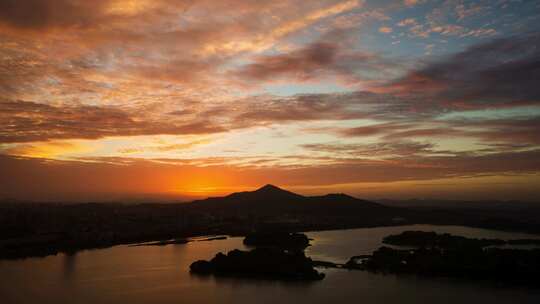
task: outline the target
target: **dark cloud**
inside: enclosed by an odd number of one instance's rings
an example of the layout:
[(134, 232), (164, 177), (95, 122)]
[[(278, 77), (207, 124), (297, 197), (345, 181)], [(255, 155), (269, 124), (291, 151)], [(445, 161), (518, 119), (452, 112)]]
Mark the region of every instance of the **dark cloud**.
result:
[[(333, 120), (348, 120), (364, 118), (387, 118), (394, 114), (397, 104), (394, 98), (385, 99), (385, 95), (366, 92), (356, 92), (341, 94), (306, 94), (287, 97), (261, 96), (238, 100), (232, 109), (228, 104), (202, 108), (197, 102), (189, 101), (183, 102), (184, 107), (177, 111), (165, 106), (162, 110), (159, 103), (142, 103), (134, 107), (71, 105), (54, 106), (48, 104), (23, 101), (0, 101), (0, 119), (6, 122), (0, 133), (0, 142), (23, 142), (52, 139), (87, 138), (98, 138), (106, 136), (144, 135), (157, 134), (191, 134), (212, 133), (236, 129), (304, 121)], [(362, 127), (350, 130), (343, 130), (342, 134), (351, 136), (372, 133), (383, 133), (382, 128), (400, 128), (399, 125), (390, 124), (378, 126)]]
[(55, 139), (71, 139), (75, 138), (86, 139), (94, 139), (109, 136), (168, 134), (180, 135), (185, 134), (202, 134), (220, 132), (225, 131), (222, 127), (204, 118), (187, 120), (163, 120), (159, 117), (145, 116), (144, 113), (134, 114), (138, 111), (130, 112), (114, 107), (80, 105), (76, 106), (55, 106), (24, 101), (1, 101), (0, 106), (0, 120), (2, 124), (0, 131), (0, 143), (40, 141)]
[(346, 95), (314, 94), (304, 94), (287, 98), (287, 97), (280, 98), (276, 97), (267, 98), (263, 97), (247, 100), (243, 102), (243, 106), (235, 118), (236, 124), (267, 124), (299, 121), (333, 119), (347, 119), (360, 118), (364, 116), (362, 112), (351, 109), (349, 99)]
[(371, 81), (387, 77), (396, 73), (401, 68), (400, 64), (389, 58), (385, 58), (373, 53), (354, 50), (352, 46), (342, 41), (347, 41), (347, 34), (340, 32), (333, 32), (321, 39), (302, 48), (276, 55), (262, 56), (256, 57), (253, 62), (235, 70), (233, 74), (243, 80), (250, 81), (270, 81), (283, 78), (304, 81), (315, 79), (319, 80), (324, 77), (333, 76), (340, 78), (344, 82)]
[(311, 151), (319, 152), (323, 152), (340, 155), (346, 155), (350, 157), (370, 157), (375, 156), (380, 157), (399, 156), (403, 157), (427, 153), (434, 154), (434, 145), (430, 143), (424, 143), (408, 141), (398, 141), (394, 142), (381, 142), (370, 144), (342, 144), (338, 143), (322, 144), (308, 144), (302, 145), (302, 147)]
[(528, 146), (540, 145), (540, 117), (524, 118), (518, 118), (520, 117), (512, 119), (495, 119), (480, 121), (455, 121), (454, 124), (463, 126), (467, 128), (483, 128), (485, 131), (471, 131), (471, 136), (474, 136), (488, 143), (504, 143), (518, 145), (530, 145)]
[(414, 128), (398, 130), (394, 132), (386, 132), (385, 139), (420, 138), (463, 137), (468, 137), (475, 138), (484, 143), (501, 143), (523, 145), (540, 145), (540, 118), (536, 117), (530, 118), (521, 118), (517, 117), (513, 119), (462, 120), (451, 120), (440, 123), (440, 127), (434, 128)]
[(423, 68), (409, 73), (404, 77), (395, 81), (384, 87), (386, 90), (405, 95), (419, 94), (449, 108), (466, 108), (497, 106), (508, 104), (537, 104), (540, 100), (540, 87), (537, 80), (540, 76), (540, 33), (507, 37), (493, 40), (489, 42), (473, 46), (460, 53), (451, 56), (441, 61), (429, 64)]
[[(388, 132), (381, 129), (400, 129), (399, 124), (426, 122), (445, 113), (478, 109), (501, 109), (536, 104), (540, 101), (540, 87), (535, 80), (540, 79), (540, 33), (497, 39), (471, 47), (462, 52), (426, 65), (422, 68), (408, 73), (403, 77), (383, 85), (371, 86), (368, 90), (337, 94), (310, 94), (308, 100), (304, 101), (298, 96), (280, 99), (276, 98), (268, 103), (255, 107), (246, 116), (264, 118), (262, 111), (268, 112), (267, 120), (274, 118), (278, 121), (318, 117), (327, 117), (337, 113), (334, 119), (359, 118), (369, 118), (384, 122), (379, 126), (361, 127), (343, 131), (345, 135), (373, 135)], [(340, 66), (346, 67), (340, 75), (351, 75), (357, 70), (362, 70), (358, 65), (367, 62), (361, 58), (354, 60), (344, 60), (339, 47), (333, 47), (335, 54), (328, 60), (302, 65), (302, 60), (308, 60), (310, 53), (316, 51), (319, 44), (313, 44), (304, 49), (287, 54), (259, 58), (258, 62), (243, 69), (246, 77), (261, 77), (268, 79), (285, 75), (290, 77), (320, 74), (322, 70), (327, 72), (338, 71)], [(422, 131), (414, 131), (418, 134), (447, 135), (457, 136), (461, 131), (452, 129), (440, 130), (435, 126)], [(325, 104), (327, 116), (310, 110), (306, 105), (296, 109), (296, 105)], [(380, 63), (383, 67), (385, 60), (380, 59)], [(292, 60), (296, 64), (286, 64)], [(302, 66), (308, 67), (303, 71)]]
[(429, 140), (447, 138), (470, 138), (475, 139), (480, 143), (492, 146), (502, 145), (507, 148), (514, 147), (515, 149), (528, 148), (540, 145), (540, 118), (536, 117), (517, 117), (512, 119), (508, 118), (504, 119), (462, 119), (430, 121), (431, 127), (424, 127), (411, 121), (398, 123), (385, 123), (351, 128), (339, 129), (334, 130), (338, 134), (347, 137), (356, 137), (379, 136), (385, 141), (408, 140)]
[(367, 160), (363, 158), (351, 159), (339, 159), (331, 165), (323, 165), (300, 169), (296, 171), (307, 181), (310, 174), (318, 175), (318, 183), (323, 184), (340, 182), (344, 183), (355, 182), (385, 182), (409, 180), (423, 180), (454, 177), (467, 177), (485, 175), (517, 174), (534, 173), (540, 171), (540, 150), (513, 152), (486, 154), (462, 153), (447, 155), (427, 155), (421, 156), (414, 154), (380, 160)]
[[(432, 113), (420, 113), (414, 109), (414, 103), (409, 102), (410, 98), (402, 98), (386, 94), (382, 94), (365, 91), (357, 91), (348, 93), (310, 94), (300, 94), (288, 97), (268, 96), (258, 96), (243, 100), (239, 100), (235, 106), (233, 125), (237, 126), (262, 125), (300, 121), (371, 119), (385, 121), (389, 120), (406, 121), (417, 118), (421, 118)], [(343, 131), (345, 133), (378, 132), (377, 127), (373, 126), (355, 130)], [(399, 128), (397, 123), (382, 124), (389, 128)]]
[(352, 136), (369, 136), (376, 135), (387, 134), (395, 130), (400, 130), (404, 128), (404, 126), (400, 124), (390, 123), (382, 123), (384, 124), (379, 124), (364, 126), (345, 129), (340, 130), (337, 132), (341, 135), (354, 137)]
[(255, 80), (266, 80), (285, 75), (291, 75), (296, 78), (306, 80), (313, 77), (315, 73), (330, 66), (336, 62), (337, 46), (331, 43), (317, 42), (299, 50), (288, 53), (272, 56), (260, 57), (256, 59), (254, 63), (249, 64), (241, 68), (237, 73), (243, 77)]
[(388, 132), (384, 137), (385, 139), (390, 140), (409, 138), (409, 139), (420, 138), (435, 138), (458, 137), (471, 136), (472, 134), (467, 131), (453, 128), (451, 127), (429, 128), (416, 128), (410, 125), (402, 130), (397, 130), (394, 132)]
[(97, 0), (93, 1), (75, 0), (26, 0), (22, 1), (16, 0), (2, 0), (0, 3), (0, 22), (18, 28), (35, 29), (51, 27), (62, 27), (71, 26), (84, 27), (97, 22), (102, 12), (107, 1)]

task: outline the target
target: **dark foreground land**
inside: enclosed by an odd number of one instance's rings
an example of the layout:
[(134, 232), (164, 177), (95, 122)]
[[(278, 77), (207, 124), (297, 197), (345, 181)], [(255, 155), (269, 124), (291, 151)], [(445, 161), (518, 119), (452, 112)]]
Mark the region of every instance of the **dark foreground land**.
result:
[(247, 246), (258, 247), (269, 247), (280, 248), (288, 250), (303, 250), (310, 245), (310, 241), (308, 237), (304, 234), (298, 233), (288, 233), (284, 232), (264, 233), (258, 232), (260, 233), (253, 233), (246, 235), (242, 243)]
[[(339, 264), (323, 261), (314, 261), (305, 256), (304, 249), (309, 245), (309, 240), (304, 234), (268, 233), (257, 233), (245, 238), (244, 243), (254, 244), (255, 248), (250, 251), (233, 250), (226, 254), (220, 252), (210, 261), (199, 260), (191, 264), (190, 269), (192, 274), (288, 280), (322, 280), (325, 274), (317, 272), (316, 268), (337, 268), (375, 272), (380, 273), (407, 274), (487, 280), (501, 284), (540, 287), (540, 247), (531, 249), (506, 249), (495, 247), (512, 244), (539, 244), (538, 240), (529, 239), (509, 241), (497, 239), (477, 239), (432, 232), (407, 231), (400, 234), (386, 236), (383, 242), (387, 244), (411, 247), (406, 249), (383, 246), (376, 250), (370, 255), (352, 256), (346, 264)], [(297, 246), (304, 243), (298, 240), (308, 241), (307, 246)]]
[(512, 240), (492, 239), (483, 238), (479, 239), (473, 238), (468, 238), (461, 236), (457, 236), (446, 233), (440, 234), (434, 232), (414, 231), (405, 231), (396, 235), (389, 235), (383, 239), (383, 243), (391, 245), (404, 246), (438, 248), (446, 249), (465, 248), (481, 248), (491, 246), (514, 245), (540, 245), (540, 239), (516, 239)]
[(341, 194), (306, 197), (273, 186), (267, 185), (255, 191), (234, 193), (224, 197), (213, 198), (180, 204), (130, 204), (110, 203), (64, 204), (0, 203), (0, 258), (19, 258), (40, 256), (115, 245), (155, 241), (157, 245), (202, 235), (247, 235), (255, 231), (288, 232), (369, 227), (412, 224), (449, 224), (540, 233), (540, 209), (528, 208), (497, 209), (459, 208), (444, 209), (438, 208), (391, 207)]
[(296, 280), (305, 281), (322, 280), (325, 275), (319, 272), (314, 268), (315, 264), (310, 258), (306, 257), (304, 250), (310, 245), (309, 240), (305, 234), (295, 233), (280, 233), (261, 232), (259, 233), (253, 233), (245, 237), (243, 243), (248, 246), (256, 248), (249, 251), (234, 250), (224, 254), (220, 252), (211, 261), (200, 260), (191, 264), (190, 269), (191, 273), (199, 275), (209, 275), (256, 278), (282, 280)]
[(289, 251), (266, 247), (267, 248), (256, 248), (250, 251), (233, 250), (226, 254), (218, 253), (214, 258), (209, 261), (200, 260), (193, 263), (190, 267), (191, 272), (200, 275), (207, 275), (211, 274), (221, 276), (228, 276), (288, 280), (320, 280), (324, 278), (324, 274), (318, 272), (314, 267), (311, 259), (305, 256), (304, 251)]
[(391, 235), (384, 238), (384, 243), (394, 245), (415, 247), (411, 249), (400, 249), (383, 246), (376, 250), (371, 256), (353, 257), (343, 266), (344, 268), (365, 270), (375, 272), (402, 274), (412, 274), (428, 276), (438, 276), (486, 280), (513, 285), (540, 286), (540, 249), (509, 249), (493, 247), (510, 244), (538, 244), (538, 240), (523, 240), (507, 241), (496, 239), (475, 239), (432, 232), (407, 231), (397, 235)]

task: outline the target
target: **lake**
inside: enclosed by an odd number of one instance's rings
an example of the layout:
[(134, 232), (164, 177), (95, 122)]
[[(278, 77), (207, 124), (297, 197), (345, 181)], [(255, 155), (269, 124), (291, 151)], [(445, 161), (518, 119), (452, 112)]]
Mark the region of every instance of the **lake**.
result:
[[(327, 275), (324, 280), (309, 283), (203, 277), (189, 275), (189, 265), (195, 260), (212, 258), (218, 251), (228, 251), (236, 248), (243, 249), (242, 238), (231, 238), (224, 240), (197, 242), (180, 245), (130, 247), (125, 245), (102, 249), (81, 251), (73, 255), (61, 254), (49, 257), (10, 261), (0, 261), (0, 303), (228, 303), (348, 303), (352, 302), (377, 303), (540, 303), (540, 289), (502, 288), (491, 283), (441, 278), (422, 278), (404, 275), (385, 275), (337, 269), (319, 269)], [(314, 232), (306, 233), (314, 241), (305, 253), (314, 259), (345, 263), (353, 255), (369, 254), (380, 246), (383, 236), (409, 230), (445, 232), (468, 237), (512, 239), (540, 237), (521, 233), (513, 233), (456, 226), (413, 225), (409, 226), (370, 228)]]

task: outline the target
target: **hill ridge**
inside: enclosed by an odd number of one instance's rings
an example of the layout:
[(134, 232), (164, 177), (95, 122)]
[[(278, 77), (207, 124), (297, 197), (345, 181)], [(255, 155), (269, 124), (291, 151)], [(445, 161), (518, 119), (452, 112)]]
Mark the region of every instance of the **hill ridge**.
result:
[(219, 197), (212, 197), (205, 199), (193, 201), (191, 206), (209, 210), (233, 211), (236, 213), (244, 213), (264, 215), (281, 213), (285, 214), (289, 213), (308, 214), (314, 213), (323, 214), (326, 212), (345, 215), (349, 212), (363, 212), (388, 210), (389, 208), (374, 202), (357, 198), (343, 193), (332, 193), (316, 196), (305, 196), (283, 189), (271, 184), (267, 184), (252, 191), (235, 192), (225, 196)]

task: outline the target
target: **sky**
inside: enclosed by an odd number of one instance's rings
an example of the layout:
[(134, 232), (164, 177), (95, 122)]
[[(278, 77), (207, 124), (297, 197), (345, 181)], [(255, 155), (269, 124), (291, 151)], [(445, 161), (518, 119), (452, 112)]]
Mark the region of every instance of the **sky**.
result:
[(487, 200), (536, 200), (540, 193), (540, 1), (512, 0), (397, 0), (393, 1), (333, 0), (312, 1), (198, 0), (4, 0), (0, 2), (0, 198), (42, 201), (63, 200), (116, 200), (142, 198), (183, 199), (253, 189), (269, 182), (305, 194), (344, 192), (364, 198), (431, 198)]

